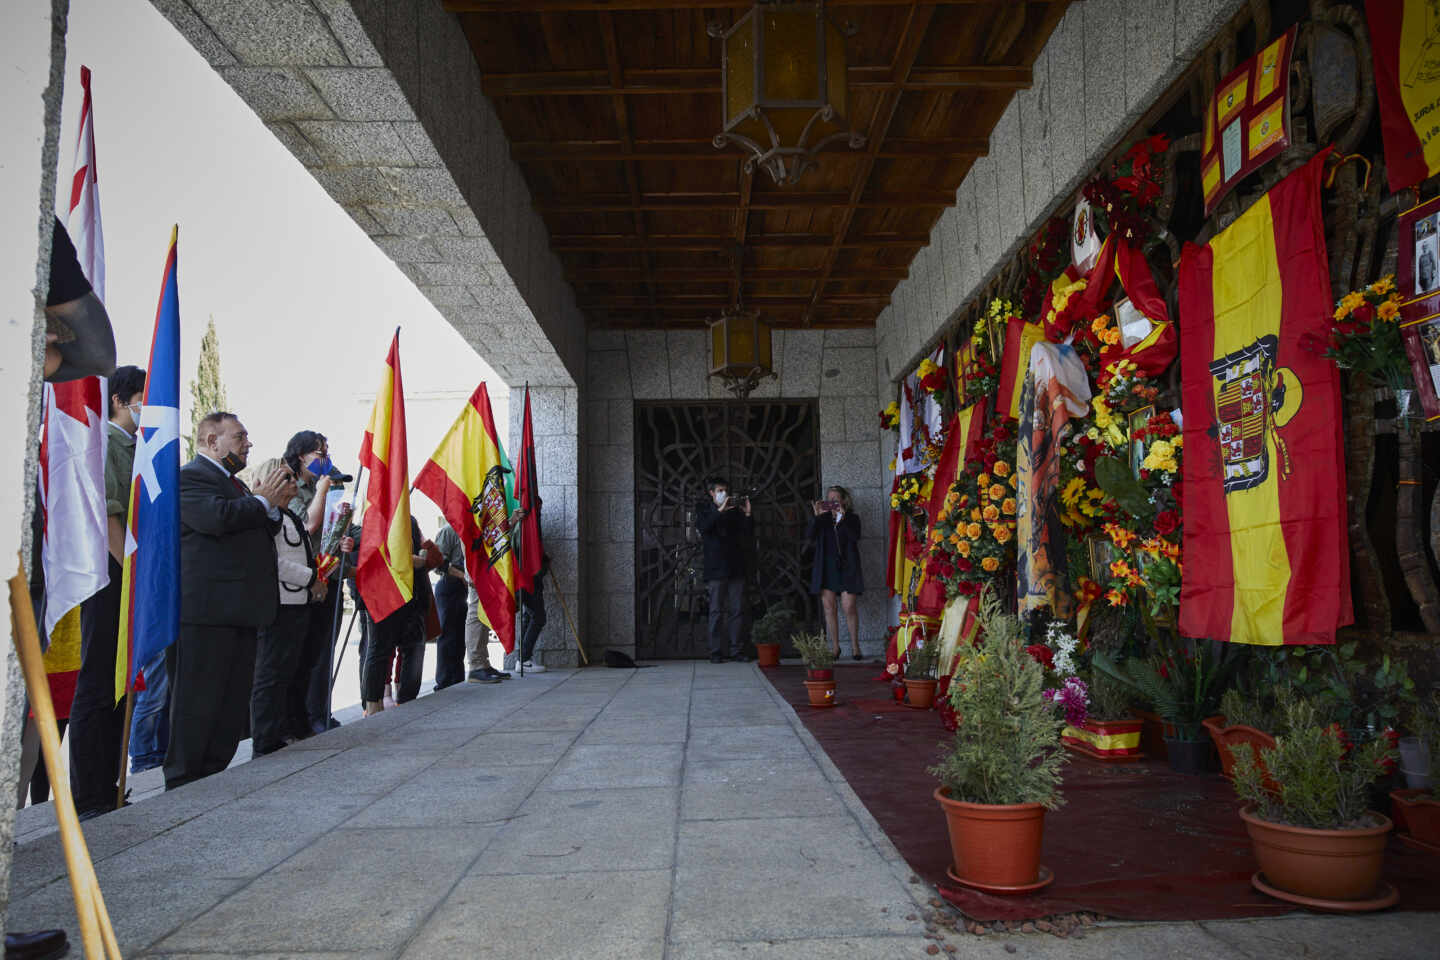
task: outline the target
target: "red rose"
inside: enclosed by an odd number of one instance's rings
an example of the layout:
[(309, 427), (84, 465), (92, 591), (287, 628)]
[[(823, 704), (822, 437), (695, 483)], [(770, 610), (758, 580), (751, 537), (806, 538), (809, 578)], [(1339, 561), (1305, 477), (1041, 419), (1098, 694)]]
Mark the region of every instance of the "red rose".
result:
[(1159, 513), (1155, 518), (1154, 527), (1157, 533), (1163, 536), (1167, 536), (1175, 532), (1180, 527), (1180, 517), (1174, 510), (1166, 510)]
[(1034, 659), (1048, 670), (1054, 670), (1053, 656), (1053, 652), (1046, 644), (1033, 644), (1026, 647), (1027, 652)]

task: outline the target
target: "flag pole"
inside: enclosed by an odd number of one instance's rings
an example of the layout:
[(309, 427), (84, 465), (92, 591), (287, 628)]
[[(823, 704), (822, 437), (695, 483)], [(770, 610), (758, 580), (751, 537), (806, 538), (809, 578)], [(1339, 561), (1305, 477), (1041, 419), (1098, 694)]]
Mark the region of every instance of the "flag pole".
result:
[(550, 573), (551, 581), (561, 605), (568, 625), (575, 640), (580, 657), (584, 666), (589, 666), (588, 657), (581, 642), (563, 597), (563, 593), (551, 568)]
[[(524, 634), (526, 622), (526, 604), (517, 596), (519, 611), (518, 623), (519, 631), (517, 658), (520, 677), (524, 679)], [(524, 518), (522, 518), (518, 541), (512, 533), (512, 542), (515, 554), (515, 569), (523, 571), (524, 566), (522, 552), (524, 537)], [(527, 379), (525, 383), (525, 406), (522, 415), (522, 438), (520, 446), (522, 469), (527, 455), (524, 442), (524, 426), (528, 420), (529, 406), (529, 388)], [(523, 503), (519, 506), (528, 512), (528, 503)], [(517, 480), (524, 474), (517, 471)], [(527, 485), (527, 495), (529, 490)]]
[(129, 762), (128, 757), (134, 708), (134, 666), (132, 663), (127, 671), (125, 718), (121, 736), (120, 765), (115, 810), (123, 808), (127, 785), (127, 778)]
[[(328, 731), (333, 712), (333, 696), (334, 678), (337, 674), (334, 639), (338, 632), (339, 621), (343, 613), (344, 580), (345, 568), (348, 552), (341, 550), (335, 578), (336, 595), (333, 609), (327, 670), (332, 679), (327, 688), (325, 725)], [(347, 527), (344, 537), (349, 536), (349, 525), (353, 522), (355, 506), (363, 477), (364, 467), (363, 462), (357, 468), (349, 511), (345, 520)]]

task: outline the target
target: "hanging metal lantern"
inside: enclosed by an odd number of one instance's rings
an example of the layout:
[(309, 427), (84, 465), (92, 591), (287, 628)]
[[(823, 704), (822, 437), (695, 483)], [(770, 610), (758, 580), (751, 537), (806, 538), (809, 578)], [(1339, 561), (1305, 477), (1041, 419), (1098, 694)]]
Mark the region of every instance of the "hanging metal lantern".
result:
[(849, 34), (825, 15), (824, 2), (761, 1), (728, 28), (712, 23), (708, 32), (723, 41), (722, 68), (723, 130), (713, 138), (717, 149), (736, 142), (751, 152), (744, 165), (748, 173), (758, 165), (767, 171), (777, 184), (792, 184), (815, 162), (818, 151), (844, 140), (852, 150), (865, 146), (866, 136), (850, 129), (847, 119), (847, 68), (844, 41)]
[(762, 379), (775, 377), (772, 365), (772, 338), (769, 324), (761, 320), (757, 312), (736, 307), (724, 310), (720, 318), (710, 324), (711, 344), (711, 376), (721, 377), (725, 387), (739, 399), (746, 399)]

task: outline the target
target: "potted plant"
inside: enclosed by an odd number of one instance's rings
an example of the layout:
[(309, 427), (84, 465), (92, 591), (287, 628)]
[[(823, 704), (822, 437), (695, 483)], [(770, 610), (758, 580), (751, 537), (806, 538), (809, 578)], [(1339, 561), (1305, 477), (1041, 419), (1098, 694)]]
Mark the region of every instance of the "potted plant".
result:
[(1415, 707), (1409, 726), (1413, 735), (1399, 740), (1401, 767), (1407, 779), (1407, 788), (1391, 791), (1392, 810), (1401, 842), (1431, 853), (1440, 854), (1440, 784), (1432, 784), (1430, 774), (1430, 746), (1440, 741), (1440, 693)]
[(804, 682), (808, 693), (811, 707), (830, 707), (835, 705), (835, 682), (833, 668), (835, 655), (824, 634), (800, 632), (791, 636), (791, 642), (807, 667), (807, 678)]
[(794, 612), (788, 605), (776, 604), (769, 608), (765, 614), (752, 625), (751, 632), (752, 642), (756, 649), (758, 667), (777, 667), (780, 659), (780, 650), (783, 639), (795, 630), (798, 622)]
[[(1380, 880), (1390, 819), (1368, 808), (1368, 791), (1393, 760), (1394, 750), (1387, 738), (1379, 737), (1354, 747), (1337, 724), (1321, 725), (1312, 704), (1300, 699), (1287, 706), (1283, 729), (1273, 748), (1262, 749), (1248, 743), (1235, 747), (1233, 784), (1245, 806), (1241, 811), (1260, 868), (1251, 883), (1264, 893), (1297, 904), (1331, 910), (1354, 911), (1377, 909), (1391, 905), (1398, 899), (1394, 888)], [(1270, 789), (1270, 776), (1279, 790)]]
[(1061, 805), (1059, 786), (1065, 753), (1059, 739), (1062, 722), (1045, 688), (1045, 669), (1026, 650), (1019, 619), (1003, 612), (995, 594), (987, 589), (981, 594), (979, 616), (982, 639), (974, 646), (961, 643), (948, 693), (959, 722), (940, 762), (928, 771), (941, 782), (934, 795), (946, 814), (953, 861), (949, 874), (954, 881), (993, 894), (1025, 893), (1041, 888), (1054, 879), (1050, 871), (1039, 864), (1045, 811)]
[(1261, 750), (1273, 748), (1275, 743), (1274, 733), (1281, 731), (1281, 717), (1286, 707), (1295, 697), (1289, 685), (1280, 685), (1273, 696), (1253, 690), (1248, 696), (1237, 688), (1228, 689), (1221, 698), (1218, 715), (1205, 719), (1204, 724), (1219, 755), (1223, 775), (1229, 778), (1233, 777), (1234, 747), (1248, 743)]
[(1140, 745), (1143, 721), (1131, 715), (1129, 689), (1108, 674), (1097, 670), (1093, 672), (1088, 684), (1089, 706), (1087, 718), (1079, 725), (1067, 725), (1062, 731), (1062, 741), (1068, 749), (1103, 762), (1135, 762), (1145, 757)]
[(1188, 774), (1206, 773), (1214, 769), (1214, 747), (1203, 721), (1217, 712), (1220, 699), (1241, 659), (1229, 646), (1203, 640), (1182, 640), (1169, 650), (1162, 641), (1157, 652), (1146, 658), (1131, 658), (1118, 664), (1105, 653), (1097, 651), (1092, 662), (1095, 668), (1126, 684), (1151, 703), (1155, 711), (1175, 731), (1165, 737), (1167, 757), (1172, 770)]
[(938, 638), (925, 642), (913, 643), (906, 652), (904, 683), (906, 705), (918, 709), (930, 709), (933, 705), (937, 681), (935, 673), (939, 658), (940, 644)]

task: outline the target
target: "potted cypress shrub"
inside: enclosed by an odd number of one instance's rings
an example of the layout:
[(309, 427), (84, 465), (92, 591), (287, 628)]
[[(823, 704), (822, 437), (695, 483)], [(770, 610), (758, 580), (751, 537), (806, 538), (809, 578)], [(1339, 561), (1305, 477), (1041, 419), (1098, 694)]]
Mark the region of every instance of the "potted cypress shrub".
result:
[[(1379, 737), (1354, 747), (1337, 724), (1321, 725), (1312, 704), (1299, 699), (1287, 706), (1281, 732), (1273, 748), (1263, 749), (1249, 743), (1234, 747), (1233, 784), (1245, 807), (1240, 811), (1260, 866), (1251, 883), (1263, 893), (1293, 903), (1326, 910), (1354, 912), (1380, 909), (1395, 904), (1399, 895), (1393, 886), (1381, 881), (1385, 844), (1393, 823), (1367, 806), (1370, 788), (1393, 762), (1396, 753), (1387, 738)], [(1279, 790), (1270, 787), (1271, 777)]]
[(771, 606), (761, 618), (754, 622), (751, 629), (751, 638), (757, 653), (757, 665), (761, 667), (775, 667), (779, 665), (781, 645), (785, 637), (792, 633), (798, 624), (794, 611), (786, 604), (778, 603)]
[(937, 682), (935, 671), (938, 665), (940, 644), (938, 638), (925, 642), (913, 643), (906, 652), (904, 682), (906, 705), (918, 709), (930, 709), (933, 705)]
[(942, 783), (933, 794), (946, 814), (953, 861), (948, 875), (957, 882), (995, 895), (1034, 892), (1054, 880), (1051, 871), (1039, 864), (1045, 811), (1062, 805), (1059, 783), (1066, 756), (1059, 737), (1063, 721), (1045, 691), (1045, 668), (1027, 652), (1019, 619), (1003, 612), (996, 596), (988, 590), (981, 596), (979, 618), (983, 643), (961, 645), (948, 691), (959, 723), (940, 763), (928, 771)]
[(807, 667), (807, 678), (804, 682), (808, 693), (811, 707), (830, 707), (835, 705), (835, 683), (833, 667), (835, 655), (824, 634), (800, 632), (792, 635), (791, 642)]

